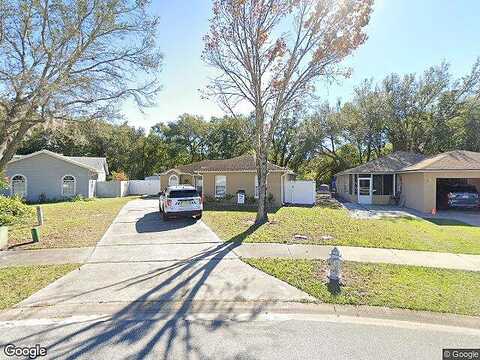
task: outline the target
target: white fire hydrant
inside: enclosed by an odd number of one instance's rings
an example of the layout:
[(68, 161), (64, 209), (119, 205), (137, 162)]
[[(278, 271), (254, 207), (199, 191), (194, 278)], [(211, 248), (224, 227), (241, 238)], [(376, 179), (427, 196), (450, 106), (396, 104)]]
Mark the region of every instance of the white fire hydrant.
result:
[(332, 282), (341, 283), (342, 279), (341, 277), (342, 265), (342, 257), (340, 252), (338, 248), (334, 247), (330, 253), (330, 255), (328, 259), (329, 268), (329, 272), (328, 279)]

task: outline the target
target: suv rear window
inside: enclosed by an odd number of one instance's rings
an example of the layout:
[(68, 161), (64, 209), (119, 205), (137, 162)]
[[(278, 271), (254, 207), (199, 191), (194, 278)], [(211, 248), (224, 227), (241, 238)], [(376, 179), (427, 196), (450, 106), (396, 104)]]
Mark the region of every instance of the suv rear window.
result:
[(199, 193), (195, 190), (173, 190), (172, 192), (171, 190), (168, 196), (170, 198), (181, 198), (196, 197), (200, 197)]

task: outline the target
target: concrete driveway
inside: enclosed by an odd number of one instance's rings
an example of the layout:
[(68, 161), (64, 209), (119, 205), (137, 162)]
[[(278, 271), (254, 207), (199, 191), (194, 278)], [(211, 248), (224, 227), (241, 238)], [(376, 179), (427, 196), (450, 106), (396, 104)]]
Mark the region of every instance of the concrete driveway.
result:
[(264, 303), (313, 300), (310, 296), (289, 285), (251, 267), (240, 260), (232, 251), (238, 245), (222, 242), (202, 221), (186, 220), (171, 220), (165, 223), (160, 217), (157, 200), (138, 199), (128, 203), (120, 212), (85, 264), (80, 268), (46, 287), (18, 305), (22, 310), (48, 311), (74, 315), (114, 311), (133, 312), (146, 306), (164, 309), (169, 306), (184, 306), (184, 312), (194, 306), (204, 308), (220, 307), (227, 304), (251, 302)]

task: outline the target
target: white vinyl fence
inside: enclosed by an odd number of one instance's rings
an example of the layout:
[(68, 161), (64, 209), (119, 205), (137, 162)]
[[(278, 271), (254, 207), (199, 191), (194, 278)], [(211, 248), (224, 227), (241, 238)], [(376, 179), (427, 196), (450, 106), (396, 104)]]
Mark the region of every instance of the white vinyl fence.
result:
[(161, 190), (160, 189), (160, 180), (129, 180), (128, 185), (128, 193), (132, 195), (154, 195), (158, 194)]
[(311, 205), (315, 204), (316, 198), (316, 188), (315, 181), (306, 181), (299, 180), (295, 181), (286, 181), (284, 184), (284, 201), (285, 203), (305, 205)]
[(96, 181), (96, 197), (105, 197), (109, 198), (116, 197), (125, 197), (128, 193), (128, 181)]

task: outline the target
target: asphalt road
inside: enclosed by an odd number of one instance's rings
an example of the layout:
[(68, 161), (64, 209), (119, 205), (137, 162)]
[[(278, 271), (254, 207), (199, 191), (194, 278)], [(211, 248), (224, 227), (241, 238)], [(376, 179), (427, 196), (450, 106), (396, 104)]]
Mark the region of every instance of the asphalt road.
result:
[[(480, 347), (480, 330), (451, 328), (434, 325), (425, 325), (396, 321), (351, 319), (347, 317), (337, 319), (326, 316), (263, 315), (254, 320), (236, 321), (216, 319), (213, 313), (206, 318), (186, 316), (180, 318), (174, 317), (164, 319), (95, 321), (52, 323), (0, 323), (0, 332), (3, 345), (11, 342), (17, 346), (32, 346), (39, 344), (47, 349), (47, 356), (41, 359), (252, 359), (347, 359), (351, 360), (370, 359), (375, 360), (442, 359), (442, 348)], [(7, 359), (1, 346), (1, 358)]]

